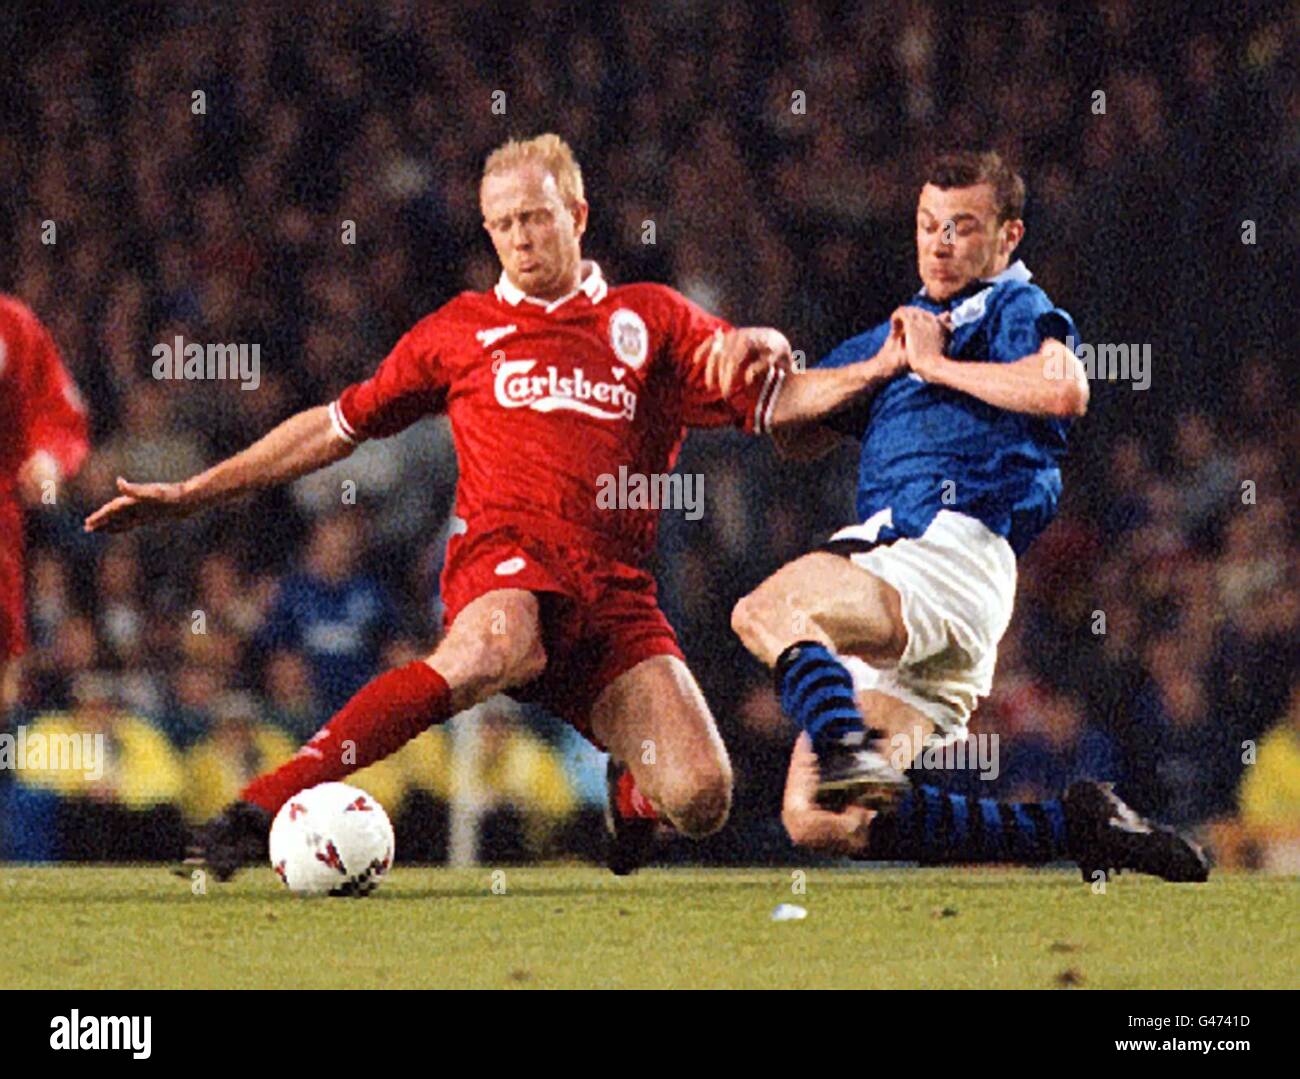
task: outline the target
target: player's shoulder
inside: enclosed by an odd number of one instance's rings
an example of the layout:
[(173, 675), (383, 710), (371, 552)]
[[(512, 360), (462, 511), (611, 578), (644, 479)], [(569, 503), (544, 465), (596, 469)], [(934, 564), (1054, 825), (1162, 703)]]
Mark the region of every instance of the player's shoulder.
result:
[(31, 343), (41, 336), (42, 324), (36, 314), (24, 301), (10, 294), (0, 293), (0, 374), (4, 373), (5, 369), (12, 369), (20, 362), (31, 362), (23, 359), (31, 355)]
[(480, 318), (487, 314), (496, 313), (499, 307), (493, 290), (482, 291), (464, 290), (451, 298), (422, 319), (421, 323), (453, 322)]
[(878, 349), (888, 335), (890, 326), (890, 319), (884, 319), (844, 341), (839, 347), (851, 351), (874, 346), (873, 350)]
[(28, 326), (39, 323), (38, 317), (29, 305), (18, 297), (11, 294), (0, 292), (0, 325), (7, 327)]
[(990, 314), (996, 313), (1034, 317), (1054, 309), (1056, 305), (1046, 291), (1032, 279), (1032, 274), (1019, 259), (994, 279), (987, 305)]
[(1041, 336), (1064, 339), (1068, 336), (1078, 336), (1072, 314), (1057, 305), (1043, 288), (1031, 281), (1018, 280), (1002, 283), (995, 289), (988, 313), (994, 317), (998, 332), (1014, 332), (1014, 327), (1032, 323)]
[(685, 297), (677, 290), (671, 286), (663, 283), (650, 281), (634, 281), (618, 283), (608, 283), (608, 300), (642, 298), (660, 302), (686, 302)]
[(832, 349), (818, 362), (817, 366), (836, 366), (851, 363), (870, 358), (878, 352), (888, 336), (890, 321), (886, 319), (865, 330), (846, 339)]
[(1000, 283), (994, 287), (993, 300), (998, 306), (1003, 308), (1007, 307), (1046, 310), (1054, 305), (1045, 290), (1032, 281), (1023, 281), (1013, 280)]
[(627, 307), (649, 315), (668, 314), (695, 306), (685, 295), (669, 285), (645, 281), (610, 286), (603, 304), (615, 307)]
[(417, 338), (442, 336), (458, 327), (477, 325), (500, 315), (492, 290), (484, 292), (465, 290), (445, 302), (437, 308), (421, 317), (408, 331), (408, 335)]

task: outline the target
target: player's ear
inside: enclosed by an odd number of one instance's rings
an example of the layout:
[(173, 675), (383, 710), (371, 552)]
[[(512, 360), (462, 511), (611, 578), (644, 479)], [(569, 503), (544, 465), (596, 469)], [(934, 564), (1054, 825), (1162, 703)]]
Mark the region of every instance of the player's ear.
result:
[(570, 210), (574, 223), (576, 237), (580, 238), (584, 235), (588, 220), (589, 206), (584, 200), (575, 200), (570, 206)]
[(1011, 219), (1002, 224), (1002, 240), (1005, 254), (1010, 255), (1022, 240), (1025, 230), (1023, 219)]

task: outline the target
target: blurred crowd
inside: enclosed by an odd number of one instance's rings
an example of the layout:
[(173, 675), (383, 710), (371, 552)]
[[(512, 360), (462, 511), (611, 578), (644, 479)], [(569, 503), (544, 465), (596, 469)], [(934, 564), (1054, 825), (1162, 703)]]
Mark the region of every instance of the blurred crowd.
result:
[[(924, 160), (938, 147), (991, 145), (1019, 164), (1030, 188), (1023, 259), (1088, 340), (1150, 344), (1151, 387), (1097, 381), (1090, 415), (1076, 427), (1062, 516), (1022, 564), (1019, 609), (1002, 651), (996, 690), (973, 724), (1002, 738), (1002, 775), (977, 793), (1046, 795), (1080, 772), (1114, 778), (1136, 806), (1186, 825), (1238, 817), (1264, 835), (1300, 827), (1300, 545), (1293, 309), (1300, 187), (1300, 13), (1248, 2), (1207, 17), (1125, 1), (1019, 5), (989, 14), (918, 0), (896, 4), (718, 2), (594, 7), (385, 1), (367, 5), (142, 5), (111, 14), (79, 2), (12, 18), (0, 88), (0, 286), (24, 298), (50, 327), (90, 406), (95, 448), (87, 468), (59, 507), (32, 515), (29, 528), (30, 651), (17, 715), (27, 723), (106, 731), (115, 766), (84, 788), (0, 778), (1, 855), (39, 857), (150, 854), (231, 797), (245, 777), (284, 758), (372, 673), (430, 650), (439, 628), (437, 582), (456, 467), (445, 425), (432, 419), (292, 487), (170, 528), (117, 538), (83, 536), (80, 518), (111, 495), (114, 478), (181, 480), (369, 372), (410, 324), (463, 288), (488, 288), (498, 273), (477, 212), (477, 179), (485, 153), (508, 136), (558, 130), (581, 158), (592, 212), (585, 248), (613, 281), (664, 280), (735, 322), (779, 325), (810, 358), (883, 317), (915, 288), (911, 218)], [(692, 437), (681, 467), (705, 475), (705, 516), (695, 523), (666, 512), (657, 566), (663, 598), (738, 764), (735, 823), (695, 853), (739, 860), (788, 855), (774, 811), (791, 737), (764, 676), (729, 635), (728, 610), (738, 596), (852, 516), (854, 449), (798, 467), (736, 433)], [(490, 706), (469, 772), (452, 766), (453, 736), (432, 731), (366, 779), (379, 799), (442, 828), (455, 774), (473, 782), (489, 812), (505, 812), (504, 850), (569, 850), (603, 797), (599, 758), (559, 723)], [(259, 343), (261, 383), (155, 381), (151, 349), (180, 335), (188, 341)]]

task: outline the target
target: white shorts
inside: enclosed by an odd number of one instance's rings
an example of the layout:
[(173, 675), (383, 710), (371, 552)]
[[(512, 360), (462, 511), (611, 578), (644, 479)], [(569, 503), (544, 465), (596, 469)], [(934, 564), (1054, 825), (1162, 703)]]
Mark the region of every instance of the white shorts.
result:
[[(857, 690), (874, 689), (907, 703), (933, 720), (943, 741), (966, 738), (966, 725), (979, 700), (989, 694), (995, 669), (997, 646), (1011, 619), (1016, 587), (1016, 558), (1008, 542), (974, 518), (947, 510), (939, 512), (921, 538), (905, 538), (848, 556), (852, 562), (894, 587), (901, 597), (902, 618), (908, 634), (907, 646), (895, 667), (877, 667), (855, 657), (841, 657), (854, 677)], [(864, 524), (841, 529), (831, 540), (859, 539), (873, 542), (883, 522), (879, 513)]]

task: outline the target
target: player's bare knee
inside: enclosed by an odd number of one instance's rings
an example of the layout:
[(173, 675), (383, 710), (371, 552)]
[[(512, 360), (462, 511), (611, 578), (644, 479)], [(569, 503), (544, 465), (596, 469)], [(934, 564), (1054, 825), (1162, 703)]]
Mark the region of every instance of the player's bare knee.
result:
[(539, 634), (534, 631), (509, 635), (490, 635), (485, 645), (485, 662), (492, 683), (498, 687), (498, 691), (526, 684), (537, 678), (544, 672), (548, 659)]
[(509, 674), (512, 685), (520, 685), (532, 681), (541, 676), (547, 666), (548, 658), (540, 634), (536, 632), (528, 633), (518, 644), (518, 647), (511, 657), (512, 661)]
[(755, 593), (750, 593), (737, 601), (732, 610), (730, 622), (732, 630), (742, 642), (748, 647), (755, 626), (758, 620), (760, 605)]
[(776, 610), (769, 592), (762, 586), (740, 599), (733, 608), (731, 616), (731, 626), (733, 631), (749, 651), (760, 658), (766, 658), (765, 653), (772, 650), (772, 641), (779, 636), (776, 627)]
[(731, 804), (732, 780), (729, 765), (722, 764), (716, 768), (694, 773), (689, 782), (674, 785), (665, 795), (661, 809), (679, 832), (690, 837), (698, 838), (709, 835), (721, 829), (728, 819)]

